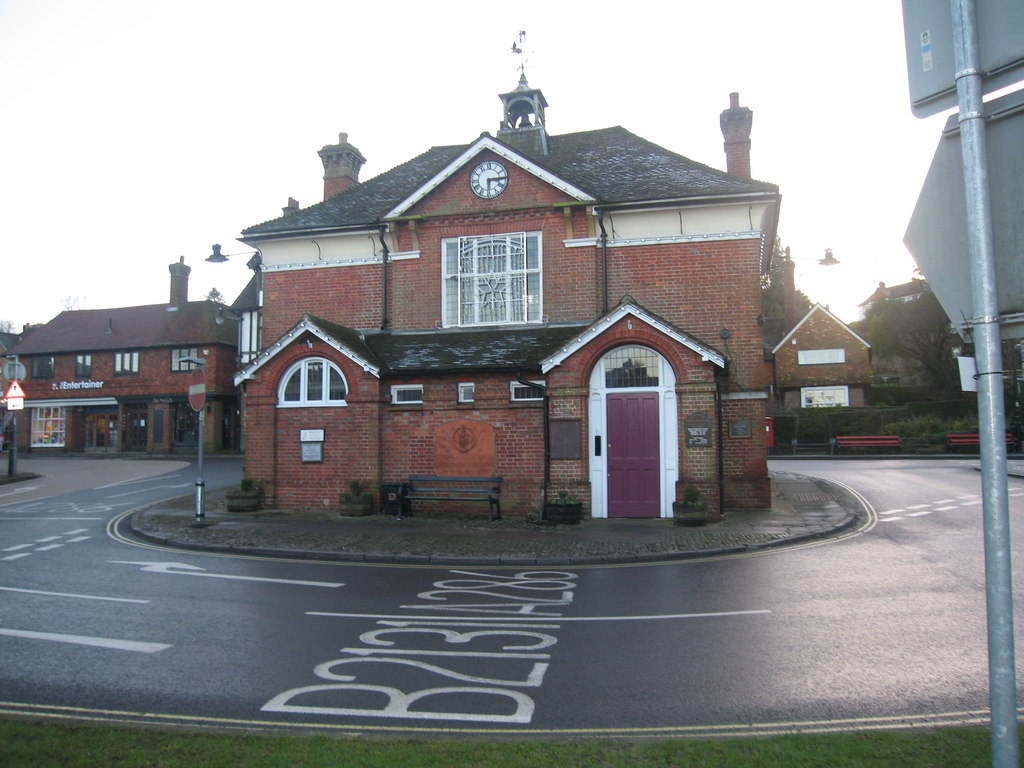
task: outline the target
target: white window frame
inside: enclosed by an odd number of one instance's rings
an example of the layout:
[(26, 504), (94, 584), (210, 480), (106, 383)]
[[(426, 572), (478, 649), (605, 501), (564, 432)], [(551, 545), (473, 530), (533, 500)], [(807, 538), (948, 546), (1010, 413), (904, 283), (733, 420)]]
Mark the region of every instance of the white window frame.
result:
[(475, 402), (475, 383), (471, 382), (460, 382), (458, 385), (458, 393), (457, 402), (462, 403), (471, 403)]
[[(441, 267), (442, 272), (441, 309), (443, 327), (461, 327), (528, 324), (543, 322), (543, 298), (542, 287), (543, 245), (541, 232), (517, 232), (499, 234), (457, 237), (442, 240)], [(505, 241), (505, 253), (490, 253), (487, 248)], [(513, 267), (509, 262), (518, 253), (522, 254), (522, 267)], [(502, 294), (505, 298), (489, 302), (482, 300), (484, 292), (491, 296)], [(504, 269), (493, 269), (495, 262), (504, 260)], [(498, 316), (488, 316), (486, 311), (489, 306)], [(493, 288), (489, 293), (485, 287), (488, 280)]]
[(91, 378), (92, 372), (92, 354), (77, 354), (75, 362), (75, 376), (83, 378)]
[[(339, 367), (327, 358), (319, 357), (306, 357), (291, 365), (279, 381), (277, 397), (277, 407), (282, 408), (319, 407), (338, 407), (347, 405), (347, 397), (349, 390), (347, 380)], [(320, 384), (322, 397), (310, 399), (308, 392), (308, 365), (318, 363), (323, 365)], [(346, 394), (340, 399), (330, 399), (330, 374), (332, 370), (340, 376)], [(297, 372), (299, 376), (299, 400), (285, 400), (287, 386)]]
[(138, 375), (140, 372), (140, 352), (137, 350), (119, 350), (114, 353), (114, 376), (121, 376)]
[(845, 348), (834, 348), (830, 349), (818, 349), (798, 350), (798, 365), (804, 365), (833, 364), (844, 364), (846, 361), (846, 352)]
[(32, 409), (30, 441), (32, 447), (61, 447), (65, 445), (66, 433), (66, 411), (65, 407), (41, 406)]
[(199, 366), (195, 362), (183, 360), (186, 357), (199, 358), (199, 351), (197, 347), (192, 347), (188, 348), (172, 348), (170, 354), (170, 370), (173, 372), (188, 372)]
[[(849, 387), (845, 385), (829, 386), (805, 387), (801, 388), (801, 407), (806, 408), (820, 407), (849, 406)], [(841, 397), (829, 402), (808, 402), (815, 394), (841, 393)], [(837, 401), (841, 398), (842, 402)]]
[[(422, 384), (415, 384), (411, 385), (393, 385), (391, 388), (391, 401), (392, 405), (402, 406), (409, 405), (419, 405), (423, 403), (423, 392), (424, 388)], [(420, 394), (418, 399), (401, 399), (400, 393), (416, 393)]]
[[(542, 401), (544, 398), (543, 390), (538, 390), (532, 387), (528, 387), (517, 381), (513, 381), (509, 383), (510, 391), (510, 400), (513, 402), (531, 402)], [(542, 380), (527, 380), (533, 383), (544, 386), (545, 382)], [(525, 396), (520, 393), (530, 393), (529, 396)]]

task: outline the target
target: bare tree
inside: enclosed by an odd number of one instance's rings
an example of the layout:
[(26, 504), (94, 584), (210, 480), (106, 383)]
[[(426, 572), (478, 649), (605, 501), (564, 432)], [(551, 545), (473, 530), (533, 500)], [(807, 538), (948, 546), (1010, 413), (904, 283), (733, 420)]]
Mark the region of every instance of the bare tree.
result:
[(65, 296), (61, 302), (61, 306), (64, 311), (76, 311), (85, 309), (85, 297), (79, 296)]

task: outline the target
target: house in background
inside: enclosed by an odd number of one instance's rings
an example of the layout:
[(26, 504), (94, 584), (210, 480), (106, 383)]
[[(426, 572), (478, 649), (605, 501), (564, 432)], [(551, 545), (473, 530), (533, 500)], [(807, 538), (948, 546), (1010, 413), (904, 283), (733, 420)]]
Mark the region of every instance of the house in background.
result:
[(583, 499), (594, 517), (670, 517), (684, 486), (697, 486), (714, 506), (766, 508), (770, 503), (764, 428), (767, 380), (762, 353), (760, 277), (768, 266), (781, 201), (776, 185), (750, 179), (750, 110), (739, 105), (736, 93), (721, 117), (728, 173), (699, 164), (617, 127), (554, 136), (547, 131), (546, 98), (522, 77), (516, 90), (500, 95), (503, 112), (495, 137), (485, 133), (465, 144), (435, 147), (370, 180), (357, 178), (364, 158), (345, 135), (319, 151), (324, 165), (324, 201), (302, 210), (290, 201), (283, 217), (248, 228), (240, 239), (258, 250), (263, 348), (235, 378), (243, 390), (248, 475), (276, 506), (334, 507), (350, 482), (401, 483), (411, 475), (502, 476), (502, 507), (509, 512), (531, 512), (561, 489)]
[(785, 408), (797, 408), (831, 406), (862, 406), (866, 404), (867, 391), (870, 380), (871, 345), (821, 304), (815, 304), (799, 322), (789, 330), (771, 350), (776, 396)]
[(919, 297), (923, 294), (932, 292), (928, 282), (922, 279), (914, 279), (909, 282), (894, 286), (888, 286), (883, 282), (879, 282), (878, 287), (869, 297), (858, 305), (858, 320), (865, 320), (869, 311), (875, 303), (886, 300), (911, 301)]
[(207, 406), (205, 445), (206, 449), (237, 449), (237, 393), (231, 379), (236, 369), (237, 330), (235, 321), (224, 317), (222, 305), (212, 301), (187, 301), (189, 269), (182, 261), (170, 265), (170, 296), (167, 304), (63, 312), (48, 323), (36, 327), (11, 349), (26, 367), (24, 417), (19, 417), (18, 450), (33, 453), (99, 452), (133, 452), (166, 453), (197, 450), (198, 420), (188, 401), (189, 373), (195, 366), (184, 358), (206, 358)]

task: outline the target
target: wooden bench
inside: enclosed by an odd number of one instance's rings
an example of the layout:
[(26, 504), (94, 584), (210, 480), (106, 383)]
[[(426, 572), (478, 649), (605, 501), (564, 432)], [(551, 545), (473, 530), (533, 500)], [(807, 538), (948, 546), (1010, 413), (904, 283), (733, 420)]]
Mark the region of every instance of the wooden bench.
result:
[[(946, 446), (950, 448), (971, 447), (980, 447), (980, 434), (947, 434), (945, 437)], [(1007, 447), (1013, 447), (1015, 444), (1012, 433), (1007, 432), (1005, 437)]]
[(500, 508), (500, 490), (502, 477), (468, 477), (446, 476), (426, 476), (416, 475), (409, 477), (405, 489), (404, 499), (409, 502), (416, 500), (445, 501), (479, 501), (488, 503), (488, 520), (501, 519)]
[(902, 448), (902, 440), (899, 436), (893, 435), (863, 435), (859, 436), (838, 436), (834, 438), (835, 444), (837, 449), (848, 448), (873, 448), (877, 447), (894, 448), (898, 451)]

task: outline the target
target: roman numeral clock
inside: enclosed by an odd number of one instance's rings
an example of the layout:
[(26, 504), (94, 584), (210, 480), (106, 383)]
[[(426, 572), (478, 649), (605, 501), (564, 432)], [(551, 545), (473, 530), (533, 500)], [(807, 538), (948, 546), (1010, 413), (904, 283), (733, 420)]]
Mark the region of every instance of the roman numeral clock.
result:
[(485, 161), (476, 166), (470, 174), (470, 187), (474, 194), (483, 199), (493, 199), (502, 193), (508, 185), (508, 173), (506, 169), (501, 163), (494, 161)]

